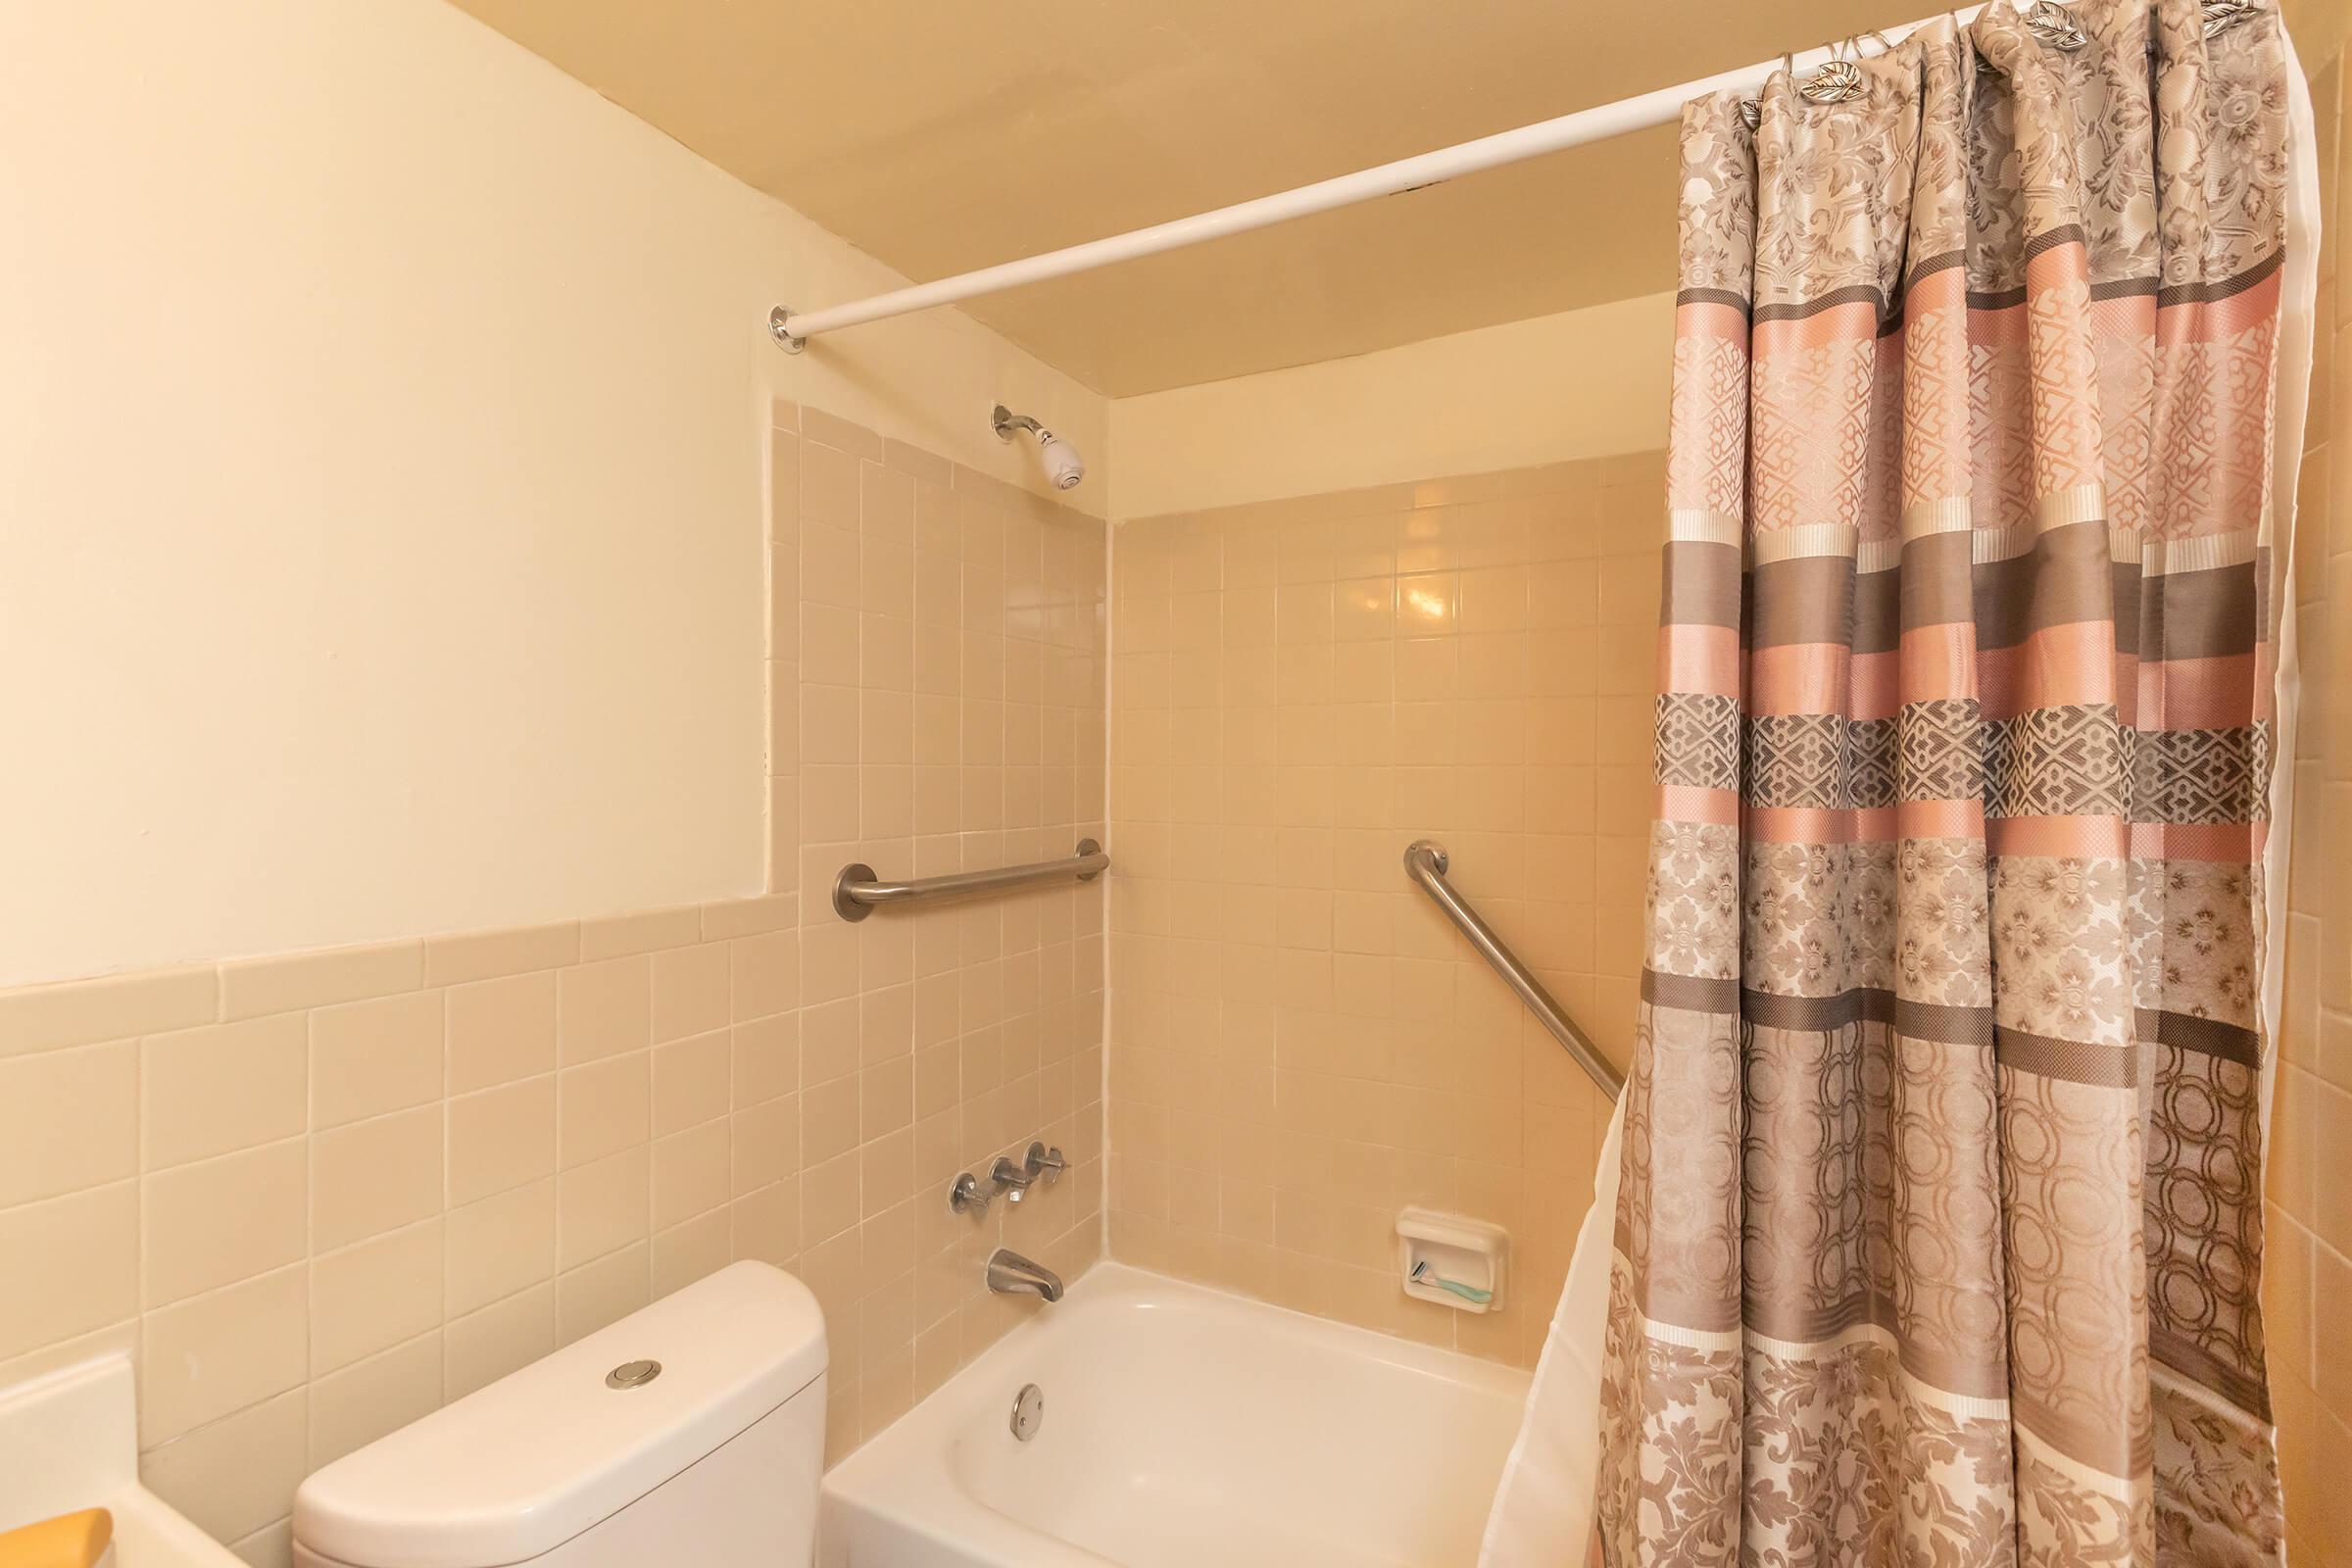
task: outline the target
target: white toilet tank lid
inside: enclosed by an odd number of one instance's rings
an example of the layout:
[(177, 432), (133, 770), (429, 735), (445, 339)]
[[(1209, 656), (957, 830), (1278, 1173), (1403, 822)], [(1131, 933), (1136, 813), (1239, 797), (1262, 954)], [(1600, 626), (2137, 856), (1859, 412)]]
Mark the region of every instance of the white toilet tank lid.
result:
[[(765, 1263), (742, 1260), (321, 1468), (302, 1483), (294, 1502), (293, 1534), (312, 1552), (361, 1568), (494, 1568), (534, 1558), (625, 1507), (710, 1453), (808, 1387), (826, 1369), (826, 1341), (821, 1313), (811, 1293), (797, 1279)], [(659, 1361), (660, 1373), (627, 1387), (608, 1382), (618, 1368)]]

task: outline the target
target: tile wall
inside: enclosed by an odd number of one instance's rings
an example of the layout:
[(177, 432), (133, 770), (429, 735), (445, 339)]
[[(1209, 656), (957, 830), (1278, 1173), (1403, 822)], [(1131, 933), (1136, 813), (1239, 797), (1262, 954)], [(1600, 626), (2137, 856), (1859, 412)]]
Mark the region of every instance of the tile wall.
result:
[[(257, 1565), (288, 1561), (288, 1502), (302, 1474), (737, 1257), (763, 1257), (803, 1276), (824, 1303), (831, 1341), (829, 1449), (835, 1458), (900, 1414), (1028, 1309), (981, 1289), (980, 1260), (1000, 1239), (1074, 1277), (1101, 1250), (1102, 891), (1075, 886), (844, 925), (827, 903), (834, 872), (852, 858), (894, 874), (1046, 858), (1102, 829), (1102, 525), (814, 412), (783, 405), (772, 422), (771, 890), (758, 899), (0, 991), (0, 1385), (109, 1348), (138, 1357), (142, 1470), (151, 1486)], [(1058, 1187), (973, 1223), (939, 1201), (955, 1174), (1036, 1138), (1063, 1146), (1072, 1167)]]
[[(2289, 1528), (2289, 1560), (2299, 1568), (2352, 1568), (2352, 1337), (2331, 1314), (2352, 1298), (2352, 330), (2340, 304), (2352, 282), (2352, 250), (2330, 238), (2324, 242), (2310, 416), (2298, 510), (2295, 561), (2301, 700), (2286, 940), (2286, 998), (2271, 1131), (2266, 1276), (2271, 1381)], [(2337, 49), (2311, 75), (2320, 134), (2324, 226), (2331, 235), (2338, 217), (2343, 56)]]
[[(1620, 1065), (1631, 1055), (1645, 867), (1664, 455), (1652, 453), (1123, 522), (1113, 538), (1111, 800), (1121, 872), (1111, 889), (1110, 1247), (1114, 1255), (1322, 1314), (1519, 1364), (1532, 1364), (1591, 1192), (1594, 1151), (1609, 1108), (1561, 1050), (1403, 876), (1405, 846), (1431, 836), (1451, 853), (1452, 879)], [(1393, 1219), (1411, 1202), (1463, 1212), (1509, 1228), (1518, 1277), (1501, 1310), (1480, 1317), (1406, 1298), (1397, 1286)]]
[[(1101, 521), (815, 410), (776, 404), (771, 438), (770, 887), (799, 894), (804, 1125), (830, 1130), (802, 1148), (804, 1198), (863, 1221), (805, 1250), (801, 1271), (858, 1344), (855, 1378), (836, 1330), (833, 1446), (873, 1434), (1032, 1306), (979, 1291), (983, 1239), (1007, 1226), (1010, 1243), (1072, 1278), (1099, 1254), (1102, 1186), (1103, 885), (1098, 881), (841, 922), (829, 902), (841, 867), (863, 862), (887, 878), (1057, 858), (1103, 829), (1106, 533)], [(944, 1206), (954, 1176), (1040, 1137), (1062, 1148), (1072, 1166), (1058, 1187), (975, 1228)], [(897, 1268), (910, 1229), (916, 1268)]]

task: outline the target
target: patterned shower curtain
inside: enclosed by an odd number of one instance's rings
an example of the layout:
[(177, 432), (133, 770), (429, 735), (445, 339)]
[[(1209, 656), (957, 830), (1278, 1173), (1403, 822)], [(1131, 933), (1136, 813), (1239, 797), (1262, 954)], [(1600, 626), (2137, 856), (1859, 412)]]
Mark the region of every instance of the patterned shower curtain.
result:
[(1646, 963), (1615, 1229), (1597, 1511), (1600, 1555), (1618, 1566), (2277, 1563), (2281, 1537), (2259, 1312), (2264, 827), (2271, 715), (2271, 444), (2287, 164), (2284, 54), (2272, 0), (2087, 0), (1931, 27), (1859, 64), (1844, 101), (1814, 102), (1783, 74), (1755, 101), (1725, 94), (1690, 105), (1682, 136), (1681, 263)]

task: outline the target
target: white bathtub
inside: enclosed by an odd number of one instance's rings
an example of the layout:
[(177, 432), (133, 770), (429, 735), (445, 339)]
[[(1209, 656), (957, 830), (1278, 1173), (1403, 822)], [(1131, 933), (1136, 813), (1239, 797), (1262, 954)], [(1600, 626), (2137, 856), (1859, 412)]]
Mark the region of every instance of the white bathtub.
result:
[[(1470, 1568), (1529, 1385), (1520, 1373), (1105, 1262), (831, 1473), (824, 1482), (819, 1561), (826, 1568)], [(1032, 1442), (1017, 1442), (1009, 1427), (1015, 1396), (1029, 1382), (1044, 1392), (1044, 1419)]]

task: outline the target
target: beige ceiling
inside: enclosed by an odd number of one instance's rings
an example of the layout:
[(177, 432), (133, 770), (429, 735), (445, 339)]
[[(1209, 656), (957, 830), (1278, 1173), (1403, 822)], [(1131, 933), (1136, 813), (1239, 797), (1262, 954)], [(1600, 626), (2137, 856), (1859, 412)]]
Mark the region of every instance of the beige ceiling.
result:
[[(1936, 9), (1929, 0), (459, 0), (455, 2), (685, 144), (913, 278), (929, 279), (1212, 208), (1701, 75)], [(971, 302), (966, 309), (1050, 363), (1107, 394), (1122, 396), (1342, 356), (1671, 287), (1674, 256), (1672, 133), (1657, 129), (1253, 233)]]

